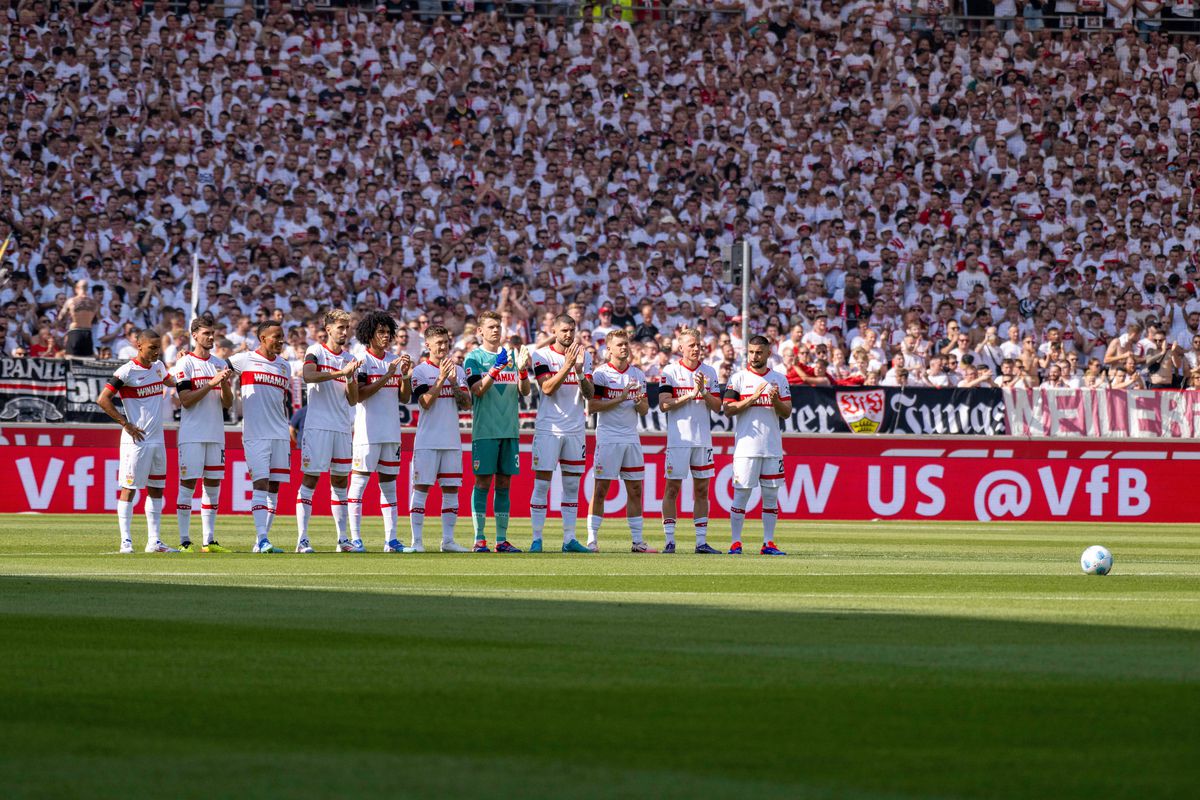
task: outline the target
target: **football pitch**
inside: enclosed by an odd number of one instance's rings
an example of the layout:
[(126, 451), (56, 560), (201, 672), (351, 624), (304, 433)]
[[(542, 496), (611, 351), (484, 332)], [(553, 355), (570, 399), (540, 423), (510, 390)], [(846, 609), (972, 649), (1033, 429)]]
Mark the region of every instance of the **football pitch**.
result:
[[(0, 796), (7, 798), (616, 798), (1194, 798), (1200, 769), (1200, 527), (993, 524), (781, 523), (778, 541), (788, 558), (758, 557), (755, 521), (747, 525), (747, 556), (692, 556), (689, 521), (680, 520), (679, 555), (630, 555), (623, 523), (607, 523), (600, 555), (520, 554), (117, 555), (114, 516), (0, 516)], [(1090, 544), (1105, 544), (1116, 554), (1115, 574), (1101, 578), (1081, 575), (1078, 556)], [(221, 543), (248, 551), (253, 533), (249, 517), (223, 517)], [(329, 551), (335, 536), (327, 518), (313, 524), (313, 546)], [(282, 517), (272, 538), (282, 547), (294, 545), (294, 523)], [(728, 547), (728, 523), (714, 521), (710, 542)], [(514, 522), (513, 542), (528, 545), (528, 522)], [(379, 550), (378, 520), (370, 520), (368, 547)], [(135, 516), (135, 546), (144, 545), (144, 518)], [(651, 543), (661, 547), (656, 521), (646, 520)], [(173, 544), (174, 524), (167, 514), (163, 540)]]

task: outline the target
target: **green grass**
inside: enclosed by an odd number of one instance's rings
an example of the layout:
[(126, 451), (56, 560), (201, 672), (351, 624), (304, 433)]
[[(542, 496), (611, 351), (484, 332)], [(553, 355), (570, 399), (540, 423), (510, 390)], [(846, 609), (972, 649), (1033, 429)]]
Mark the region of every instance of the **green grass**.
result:
[[(0, 797), (21, 798), (517, 797), (522, 798), (1194, 798), (1200, 770), (1200, 533), (1183, 526), (784, 524), (779, 539), (789, 558), (625, 554), (623, 524), (607, 524), (600, 556), (520, 555), (118, 556), (112, 517), (0, 517)], [(1096, 542), (1115, 550), (1115, 575), (1091, 579), (1078, 572), (1078, 553)], [(223, 519), (222, 543), (247, 550), (252, 530), (245, 517)], [(312, 537), (320, 549), (334, 540), (326, 519)], [(292, 543), (291, 520), (280, 519), (277, 544)], [(714, 525), (713, 543), (727, 544), (729, 529)], [(517, 525), (514, 540), (527, 545), (529, 527)]]

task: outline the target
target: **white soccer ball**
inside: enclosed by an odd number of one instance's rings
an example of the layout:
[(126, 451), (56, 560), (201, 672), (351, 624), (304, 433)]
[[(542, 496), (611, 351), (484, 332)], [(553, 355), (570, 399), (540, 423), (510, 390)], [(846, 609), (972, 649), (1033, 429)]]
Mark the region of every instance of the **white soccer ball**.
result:
[(1080, 559), (1081, 570), (1086, 574), (1093, 575), (1105, 575), (1111, 572), (1113, 565), (1113, 557), (1111, 551), (1104, 547), (1099, 545), (1087, 548), (1083, 553)]

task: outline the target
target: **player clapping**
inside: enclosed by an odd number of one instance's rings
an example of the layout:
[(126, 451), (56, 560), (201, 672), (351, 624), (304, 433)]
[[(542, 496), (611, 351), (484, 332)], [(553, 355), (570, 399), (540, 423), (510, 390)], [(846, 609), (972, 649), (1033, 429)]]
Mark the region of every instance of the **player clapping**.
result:
[(200, 315), (192, 321), (190, 329), (194, 347), (175, 364), (173, 375), (182, 409), (178, 434), (180, 485), (177, 498), (176, 511), (182, 552), (195, 552), (190, 537), (193, 495), (198, 480), (203, 479), (201, 514), (203, 539), (201, 550), (206, 553), (230, 553), (215, 539), (215, 524), (224, 469), (225, 440), (224, 411), (233, 405), (232, 372), (224, 360), (212, 354), (215, 336), (215, 322), (210, 315)]
[(731, 510), (732, 543), (730, 554), (742, 554), (741, 538), (747, 506), (753, 489), (759, 487), (762, 499), (763, 543), (760, 553), (764, 555), (787, 555), (776, 547), (773, 538), (777, 517), (777, 501), (780, 484), (784, 476), (782, 440), (779, 420), (791, 415), (790, 390), (785, 377), (767, 365), (770, 349), (768, 340), (762, 336), (752, 336), (747, 345), (748, 366), (732, 375), (725, 391), (724, 411), (727, 416), (735, 417), (734, 492)]
[(434, 483), (440, 484), (442, 494), (442, 536), (441, 551), (446, 552), (466, 552), (470, 550), (454, 542), (454, 529), (458, 518), (459, 491), (462, 481), (462, 454), (458, 418), (459, 409), (471, 408), (472, 400), (466, 385), (465, 371), (449, 357), (450, 337), (447, 328), (432, 325), (424, 334), (429, 357), (412, 370), (412, 395), (418, 402), (419, 412), (412, 465), (414, 487), (410, 504), (411, 548), (423, 553), (423, 529), (427, 496)]
[(301, 446), (302, 481), (298, 490), (296, 510), (297, 528), (296, 553), (314, 553), (308, 535), (312, 498), (321, 473), (329, 472), (333, 515), (337, 536), (336, 549), (341, 552), (365, 552), (356, 531), (349, 531), (346, 505), (361, 502), (361, 493), (355, 498), (352, 491), (348, 494), (348, 477), (351, 471), (353, 407), (358, 398), (355, 376), (361, 363), (344, 351), (350, 334), (350, 315), (342, 310), (331, 310), (324, 317), (326, 342), (309, 346), (304, 357), (303, 378), (307, 388), (308, 406)]
[(502, 345), (503, 334), (500, 314), (494, 311), (483, 311), (478, 319), (482, 345), (467, 356), (464, 365), (467, 382), (474, 398), (472, 410), (472, 460), (475, 482), (472, 497), (472, 518), (475, 542), (473, 549), (478, 552), (488, 552), (485, 528), (488, 496), (494, 481), (495, 492), (493, 509), (496, 521), (496, 552), (516, 553), (521, 551), (506, 540), (511, 506), (509, 490), (512, 475), (519, 474), (519, 396), (528, 396), (531, 391), (528, 369), (530, 360), (525, 348), (519, 348), (514, 359)]
[(584, 347), (576, 339), (576, 321), (563, 313), (556, 318), (553, 326), (554, 342), (533, 354), (534, 375), (544, 397), (538, 405), (532, 456), (535, 482), (530, 505), (533, 536), (530, 552), (541, 552), (551, 479), (556, 468), (561, 467), (563, 498), (561, 509), (563, 532), (563, 552), (592, 552), (576, 539), (576, 529), (580, 483), (586, 468), (585, 428), (586, 416), (586, 401), (593, 397), (594, 389), (590, 372), (590, 360)]
[(627, 497), (626, 512), (634, 553), (657, 553), (643, 539), (642, 492), (644, 477), (644, 457), (637, 430), (638, 416), (647, 413), (649, 405), (645, 390), (645, 374), (630, 362), (631, 350), (628, 332), (620, 328), (609, 333), (606, 342), (609, 361), (593, 371), (594, 395), (588, 402), (588, 411), (597, 414), (594, 497), (587, 523), (589, 550), (599, 551), (598, 536), (604, 514), (607, 491), (612, 480), (619, 478), (624, 481)]
[(401, 435), (400, 404), (409, 402), (411, 394), (412, 359), (406, 354), (398, 356), (388, 351), (397, 329), (396, 321), (386, 313), (374, 311), (364, 315), (356, 327), (356, 338), (367, 347), (358, 375), (358, 401), (355, 407), (351, 493), (350, 523), (353, 538), (361, 539), (361, 502), (372, 472), (378, 473), (381, 510), (384, 529), (384, 553), (412, 552), (397, 539), (397, 492), (396, 479), (401, 463)]
[(690, 474), (693, 480), (693, 521), (696, 539), (695, 552), (699, 554), (720, 554), (720, 550), (711, 547), (706, 541), (709, 504), (709, 486), (714, 470), (710, 412), (720, 412), (721, 406), (717, 375), (712, 367), (701, 362), (702, 348), (700, 332), (694, 329), (684, 329), (679, 336), (679, 347), (682, 358), (663, 369), (659, 405), (667, 415), (666, 483), (663, 500), (663, 523), (666, 545), (664, 552), (674, 553), (677, 505), (683, 480)]

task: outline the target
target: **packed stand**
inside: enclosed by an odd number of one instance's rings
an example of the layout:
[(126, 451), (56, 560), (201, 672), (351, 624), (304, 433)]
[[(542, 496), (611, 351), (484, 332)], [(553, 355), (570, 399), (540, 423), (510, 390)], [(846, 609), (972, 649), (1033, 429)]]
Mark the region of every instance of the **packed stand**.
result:
[(1005, 12), (998, 24), (947, 32), (936, 20), (899, 16), (894, 2), (793, 2), (767, 10), (640, 19), (507, 17), (493, 12), (424, 20), (416, 12), (288, 11), (277, 1), (264, 16), (192, 5), (188, 14), (101, 0), (82, 13), (65, 4), (4, 3), (0, 19), (6, 127), (0, 151), (4, 195), (0, 231), (14, 233), (0, 296), (2, 349), (13, 356), (130, 358), (139, 328), (162, 330), (167, 364), (186, 351), (193, 253), (201, 268), (200, 306), (221, 322), (218, 355), (253, 348), (256, 321), (283, 320), (296, 371), (326, 309), (386, 310), (403, 324), (396, 347), (418, 358), (428, 325), (449, 326), (459, 355), (475, 344), (475, 317), (482, 309), (499, 309), (509, 338), (542, 346), (555, 313), (570, 312), (599, 359), (607, 333), (620, 326), (635, 334), (635, 360), (652, 381), (673, 357), (675, 331), (698, 326), (722, 382), (741, 360), (740, 288), (723, 283), (722, 248), (748, 238), (753, 253), (751, 330), (773, 340), (775, 361), (795, 384), (934, 386), (1200, 386), (1200, 311), (1195, 280), (1200, 211), (1193, 196), (1200, 173), (1200, 61), (1196, 37), (1173, 37), (1129, 19), (1106, 33), (1081, 33)]

